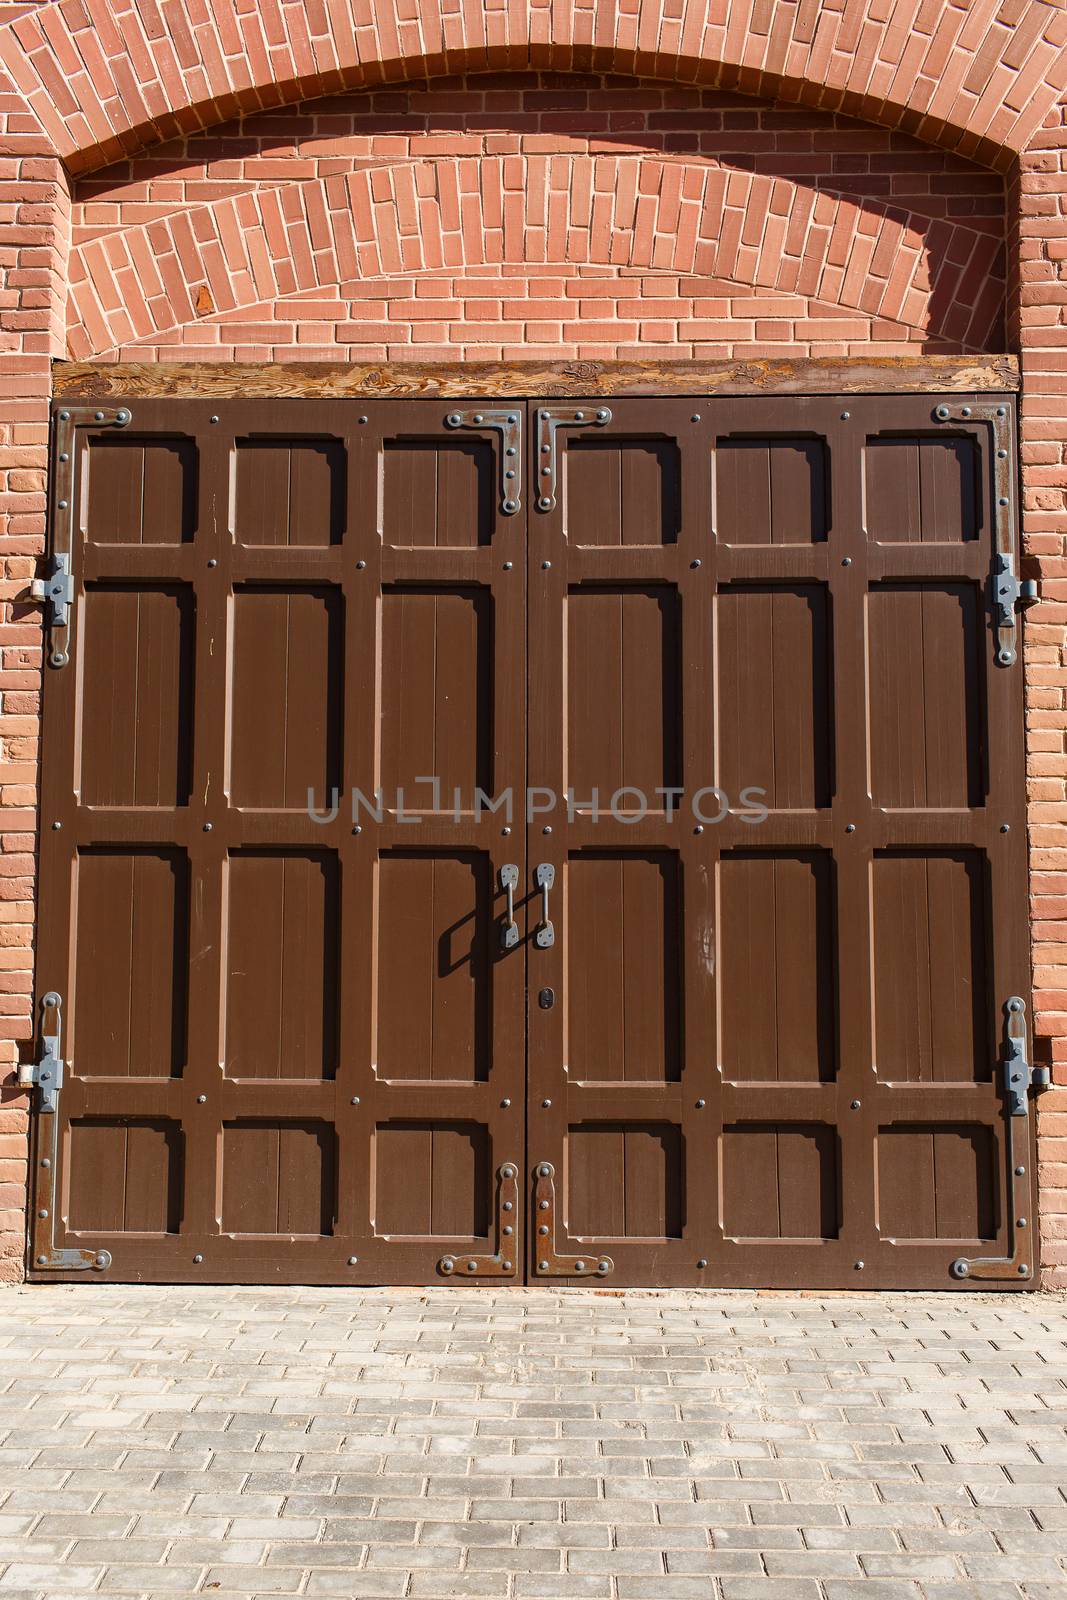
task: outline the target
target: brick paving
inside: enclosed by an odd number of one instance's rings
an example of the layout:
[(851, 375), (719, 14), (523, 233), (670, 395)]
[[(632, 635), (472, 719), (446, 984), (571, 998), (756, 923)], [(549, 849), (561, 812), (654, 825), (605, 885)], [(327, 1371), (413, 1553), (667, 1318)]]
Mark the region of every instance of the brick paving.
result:
[(612, 1600), (1061, 1600), (1067, 1588), (1067, 1296), (812, 1296), (800, 1294), (393, 1291), (86, 1286), (4, 1290), (0, 1296), (0, 1338), (4, 1351), (0, 1424), (0, 1598), (63, 1595), (349, 1596), (361, 1600), (462, 1596)]

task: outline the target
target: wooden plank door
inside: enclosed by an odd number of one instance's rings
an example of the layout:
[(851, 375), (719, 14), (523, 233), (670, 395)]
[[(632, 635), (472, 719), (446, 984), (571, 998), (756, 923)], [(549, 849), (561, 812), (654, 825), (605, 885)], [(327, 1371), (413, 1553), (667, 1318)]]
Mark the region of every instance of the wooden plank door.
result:
[[(524, 513), (505, 473), (521, 470), (522, 423), (485, 427), (437, 402), (131, 400), (129, 407), (57, 418), (56, 538), (71, 549), (75, 586), (67, 663), (46, 671), (39, 992), (61, 995), (59, 1050), (67, 1065), (57, 1113), (37, 1116), (32, 1271), (46, 1277), (101, 1272), (112, 1278), (184, 1281), (429, 1282), (450, 1270), (479, 1282), (516, 1278), (522, 1201), (524, 1048), (522, 951), (500, 949), (501, 865), (524, 866), (522, 829), (475, 824), (473, 789), (521, 791), (524, 780)], [(352, 813), (352, 789), (384, 798)]]
[[(1013, 411), (1003, 397), (889, 397), (587, 402), (541, 408), (530, 526), (530, 782), (575, 798), (530, 823), (529, 870), (550, 866), (553, 943), (529, 951), (530, 1154), (537, 1209), (529, 1262), (535, 1279), (594, 1275), (617, 1284), (856, 1286), (1024, 1286), (1033, 1279), (1032, 1117), (1009, 1117), (1001, 1080), (1007, 1001), (1029, 997), (1021, 665), (996, 662), (1005, 641), (989, 623), (989, 586), (999, 550), (1014, 549)], [(674, 818), (656, 792), (674, 791)]]

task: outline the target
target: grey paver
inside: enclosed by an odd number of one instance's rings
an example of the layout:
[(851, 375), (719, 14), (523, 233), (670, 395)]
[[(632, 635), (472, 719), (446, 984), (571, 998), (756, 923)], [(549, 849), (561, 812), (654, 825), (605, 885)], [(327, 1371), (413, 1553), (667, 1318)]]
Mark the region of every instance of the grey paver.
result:
[(352, 1600), (959, 1600), (1048, 1600), (1067, 1591), (1067, 1296), (795, 1295), (724, 1291), (605, 1296), (593, 1290), (415, 1291), (81, 1286), (0, 1290), (0, 1341), (19, 1361), (0, 1373), (0, 1599), (68, 1595), (348, 1596)]

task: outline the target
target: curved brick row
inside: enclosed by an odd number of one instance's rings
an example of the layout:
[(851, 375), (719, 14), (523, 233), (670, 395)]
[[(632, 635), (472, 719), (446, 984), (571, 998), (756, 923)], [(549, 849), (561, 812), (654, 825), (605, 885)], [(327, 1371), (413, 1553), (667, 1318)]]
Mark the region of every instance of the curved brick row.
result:
[(834, 109), (907, 130), (1004, 168), (1027, 143), (1057, 100), (1063, 80), (1067, 13), (1044, 0), (973, 0), (967, 7), (917, 0), (605, 0), (598, 3), (460, 0), (451, 8), (399, 0), (268, 0), (240, 9), (229, 0), (62, 0), (35, 8), (1, 31), (0, 62), (58, 154), (75, 170), (86, 170), (151, 141), (221, 120), (237, 110), (273, 106), (351, 86), (447, 71), (528, 66), (611, 70), (740, 88), (746, 92)]
[(1003, 283), (992, 274), (1000, 243), (990, 234), (828, 194), (791, 182), (695, 163), (563, 154), (405, 161), (304, 184), (259, 189), (87, 242), (71, 253), (68, 349), (75, 358), (101, 354), (197, 320), (205, 308), (229, 312), (304, 290), (356, 280), (486, 265), (596, 265), (687, 274), (811, 298), (982, 350), (1001, 319)]

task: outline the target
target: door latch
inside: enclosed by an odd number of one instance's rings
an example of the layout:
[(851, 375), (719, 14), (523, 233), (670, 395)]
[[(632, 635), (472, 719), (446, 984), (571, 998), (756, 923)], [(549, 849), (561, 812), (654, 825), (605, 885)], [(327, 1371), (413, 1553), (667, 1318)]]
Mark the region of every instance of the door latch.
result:
[(549, 863), (542, 863), (537, 866), (535, 878), (536, 884), (542, 895), (541, 919), (535, 933), (535, 943), (538, 948), (550, 948), (554, 943), (554, 927), (549, 915), (549, 895), (555, 881), (555, 867)]
[[(64, 1075), (64, 1062), (60, 1054), (62, 1000), (58, 993), (49, 990), (41, 999), (42, 1018), (41, 1053), (36, 1061), (23, 1064), (19, 1067), (18, 1082), (22, 1088), (37, 1088), (40, 1093), (38, 1108), (41, 1113), (54, 1115), (58, 1107), (58, 1092), (62, 1088)], [(45, 1031), (45, 1019), (50, 1012), (54, 1012), (54, 1032)]]
[(30, 585), (30, 595), (33, 600), (43, 603), (47, 608), (46, 621), (51, 628), (66, 627), (68, 619), (68, 609), (73, 602), (73, 579), (69, 553), (57, 552), (51, 556), (51, 573), (46, 577), (33, 580)]

